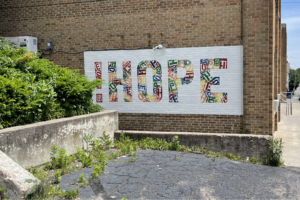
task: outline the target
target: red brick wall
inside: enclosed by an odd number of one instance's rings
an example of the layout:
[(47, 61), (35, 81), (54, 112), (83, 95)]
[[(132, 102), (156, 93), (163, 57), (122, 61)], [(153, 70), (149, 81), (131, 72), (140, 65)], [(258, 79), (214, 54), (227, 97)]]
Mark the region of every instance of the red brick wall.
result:
[[(54, 0), (50, 3), (40, 0), (13, 0), (5, 1), (0, 6), (0, 36), (15, 36), (30, 35), (38, 37), (39, 49), (45, 50), (47, 40), (53, 40), (55, 50), (80, 51), (87, 49), (120, 48), (124, 47), (128, 48), (144, 46), (155, 46), (163, 40), (165, 46), (169, 48), (244, 45), (244, 73), (243, 77), (244, 115), (240, 116), (198, 115), (193, 117), (189, 116), (186, 121), (182, 121), (182, 115), (152, 115), (120, 114), (120, 128), (125, 129), (139, 130), (154, 129), (151, 125), (139, 126), (139, 117), (147, 118), (151, 123), (155, 122), (157, 130), (167, 130), (168, 124), (177, 124), (182, 131), (217, 132), (236, 133), (239, 129), (248, 130), (254, 134), (273, 134), (275, 123), (273, 114), (274, 82), (274, 69), (276, 62), (272, 59), (274, 39), (280, 36), (275, 33), (277, 29), (273, 23), (276, 10), (272, 9), (275, 4), (275, 0), (243, 0), (243, 24), (241, 18), (241, 0), (168, 0), (164, 1), (156, 0), (106, 0), (81, 3), (85, 0)], [(80, 70), (84, 73), (83, 53), (77, 54), (68, 54), (59, 53), (44, 57), (62, 66)], [(243, 25), (243, 37), (241, 37), (241, 25)], [(164, 118), (168, 118), (168, 123), (163, 122)]]

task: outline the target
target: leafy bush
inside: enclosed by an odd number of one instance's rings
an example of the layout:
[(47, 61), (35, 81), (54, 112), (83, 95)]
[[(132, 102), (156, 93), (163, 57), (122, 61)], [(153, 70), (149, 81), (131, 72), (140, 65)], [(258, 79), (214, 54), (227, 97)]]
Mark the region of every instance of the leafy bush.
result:
[(0, 108), (1, 112), (0, 119), (0, 129), (8, 127), (65, 117), (84, 114), (101, 111), (103, 109), (98, 105), (94, 105), (91, 100), (93, 90), (102, 84), (102, 80), (97, 80), (89, 81), (86, 76), (80, 74), (78, 70), (72, 70), (55, 65), (47, 59), (41, 59), (35, 54), (29, 51), (25, 48), (18, 48), (14, 45), (10, 45), (6, 39), (0, 37)]
[(271, 153), (270, 154), (266, 154), (265, 157), (264, 163), (273, 166), (278, 166), (283, 165), (283, 161), (281, 159), (283, 151), (283, 144), (282, 139), (278, 140), (277, 139), (273, 140), (271, 139), (269, 143), (269, 147), (271, 151)]

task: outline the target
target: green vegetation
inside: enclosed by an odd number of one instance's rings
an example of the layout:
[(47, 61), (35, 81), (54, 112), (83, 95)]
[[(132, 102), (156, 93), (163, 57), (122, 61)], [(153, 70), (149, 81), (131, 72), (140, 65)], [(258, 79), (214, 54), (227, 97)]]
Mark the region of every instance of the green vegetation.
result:
[(265, 157), (264, 164), (267, 164), (273, 166), (281, 166), (283, 165), (283, 161), (281, 159), (283, 151), (283, 144), (282, 139), (277, 139), (273, 140), (271, 139), (269, 143), (269, 147), (271, 151), (271, 153), (270, 154), (266, 154)]
[(9, 198), (3, 196), (5, 195), (3, 194), (4, 192), (7, 188), (4, 188), (0, 187), (0, 199), (4, 199), (5, 200)]
[(254, 164), (258, 163), (258, 158), (252, 157), (251, 156), (250, 161), (253, 165)]
[(61, 175), (60, 171), (56, 170), (58, 171), (55, 171), (54, 178), (55, 176), (55, 183), (57, 184), (61, 182)]
[(59, 118), (102, 111), (101, 106), (92, 104), (92, 93), (94, 89), (102, 84), (102, 80), (89, 81), (86, 76), (80, 74), (78, 70), (72, 70), (55, 65), (47, 59), (40, 59), (39, 56), (29, 51), (25, 48), (18, 48), (14, 45), (10, 45), (6, 39), (0, 37), (0, 108), (1, 112), (0, 121), (0, 129), (20, 125)]
[(77, 189), (66, 191), (64, 191), (64, 190), (59, 193), (58, 194), (59, 197), (62, 197), (68, 199), (75, 199), (79, 194), (78, 188), (75, 188)]
[(35, 168), (30, 168), (28, 171), (31, 173), (37, 178), (43, 182), (47, 180), (48, 176), (46, 172), (44, 170), (40, 169), (39, 170), (36, 166)]
[(86, 187), (89, 183), (90, 182), (86, 181), (83, 174), (80, 174), (78, 182), (79, 183), (81, 187)]
[(289, 86), (288, 91), (291, 92), (292, 92), (294, 88), (297, 89), (300, 83), (300, 68), (295, 70), (294, 69), (290, 69), (289, 77), (290, 83), (289, 81)]

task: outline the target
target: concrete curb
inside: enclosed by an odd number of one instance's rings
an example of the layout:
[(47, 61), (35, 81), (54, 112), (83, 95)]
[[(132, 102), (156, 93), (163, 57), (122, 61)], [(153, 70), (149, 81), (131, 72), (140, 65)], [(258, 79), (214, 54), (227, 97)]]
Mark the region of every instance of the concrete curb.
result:
[[(149, 137), (154, 138), (164, 139), (170, 142), (172, 141), (174, 136), (179, 136), (180, 144), (190, 147), (203, 148), (209, 150), (226, 154), (227, 153), (232, 153), (235, 155), (239, 155), (243, 157), (257, 157), (261, 159), (263, 158), (265, 154), (270, 152), (268, 144), (272, 136), (259, 135), (245, 134), (231, 134), (209, 133), (181, 132), (166, 132), (144, 131), (130, 131), (125, 130), (124, 134), (134, 140), (138, 140)], [(114, 138), (119, 139), (122, 131), (115, 131)]]

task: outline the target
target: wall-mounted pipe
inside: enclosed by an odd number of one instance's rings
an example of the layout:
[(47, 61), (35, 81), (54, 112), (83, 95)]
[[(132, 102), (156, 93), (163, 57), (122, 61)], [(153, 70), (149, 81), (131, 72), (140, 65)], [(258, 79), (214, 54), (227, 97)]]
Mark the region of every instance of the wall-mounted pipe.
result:
[(243, 0), (240, 0), (240, 6), (241, 20), (241, 45), (243, 45)]

